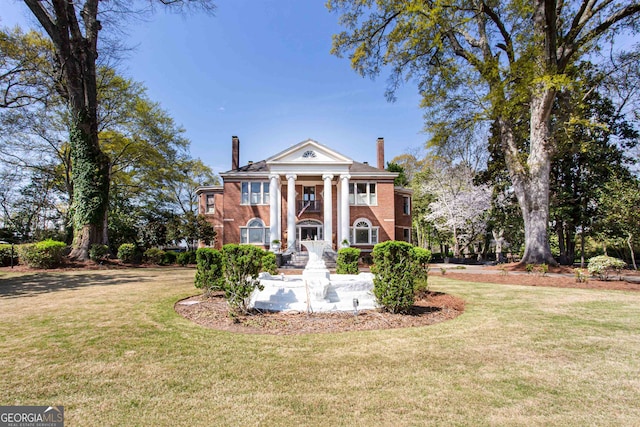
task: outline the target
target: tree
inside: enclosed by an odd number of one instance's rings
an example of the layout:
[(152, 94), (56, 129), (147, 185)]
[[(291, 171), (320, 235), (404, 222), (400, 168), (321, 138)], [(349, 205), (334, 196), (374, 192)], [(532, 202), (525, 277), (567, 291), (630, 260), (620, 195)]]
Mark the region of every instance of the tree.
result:
[[(572, 82), (565, 73), (574, 63), (596, 49), (598, 40), (634, 24), (640, 10), (640, 2), (600, 2), (588, 0), (568, 3), (550, 0), (536, 0), (532, 2), (443, 1), (439, 0), (398, 2), (391, 0), (379, 0), (372, 9), (371, 3), (352, 0), (329, 0), (328, 9), (342, 11), (341, 22), (348, 30), (334, 36), (332, 52), (339, 56), (349, 52), (352, 66), (362, 75), (377, 76), (384, 66), (391, 66), (389, 98), (404, 78), (417, 80), (423, 99), (422, 105), (428, 109), (432, 118), (427, 121), (436, 136), (447, 133), (452, 123), (461, 128), (465, 122), (489, 121), (497, 127), (500, 145), (524, 221), (525, 235), (525, 252), (521, 263), (555, 263), (550, 251), (547, 230), (549, 219), (549, 178), (551, 162), (556, 146), (552, 138), (551, 113), (558, 90)], [(525, 123), (528, 127), (528, 140), (519, 140), (516, 130)], [(525, 109), (526, 115), (516, 114)]]
[[(110, 174), (108, 156), (101, 150), (98, 132), (98, 99), (96, 73), (96, 61), (98, 57), (98, 38), (103, 26), (99, 17), (99, 0), (85, 0), (82, 4), (65, 0), (51, 0), (46, 2), (38, 0), (23, 0), (36, 18), (52, 42), (54, 49), (54, 68), (58, 81), (58, 93), (67, 103), (69, 111), (69, 140), (71, 159), (73, 166), (73, 205), (74, 241), (71, 258), (88, 259), (90, 245), (107, 243), (107, 220)], [(197, 4), (210, 12), (214, 5), (208, 0), (193, 2), (175, 0), (162, 3), (181, 9), (188, 4)], [(135, 12), (129, 2), (112, 1), (107, 9), (125, 14)]]
[(491, 206), (491, 190), (487, 185), (475, 186), (473, 180), (475, 173), (468, 165), (460, 164), (438, 168), (438, 173), (434, 173), (427, 187), (427, 191), (434, 195), (435, 200), (428, 205), (429, 212), (426, 216), (427, 220), (433, 223), (436, 228), (451, 233), (454, 246), (453, 252), (455, 257), (461, 257), (464, 249), (468, 248), (486, 233), (487, 220), (487, 212)]
[(634, 240), (640, 236), (640, 181), (637, 179), (620, 179), (614, 176), (604, 187), (599, 193), (599, 204), (604, 213), (604, 223), (612, 226), (613, 233), (625, 235), (627, 244), (630, 252), (633, 268), (637, 270), (633, 244)]

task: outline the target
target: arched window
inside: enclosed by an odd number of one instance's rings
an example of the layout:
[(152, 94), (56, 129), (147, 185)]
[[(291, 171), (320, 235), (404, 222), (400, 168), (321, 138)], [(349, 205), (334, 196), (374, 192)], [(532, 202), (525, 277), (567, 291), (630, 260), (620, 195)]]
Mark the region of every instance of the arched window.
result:
[(373, 227), (371, 223), (368, 219), (364, 218), (360, 218), (353, 222), (353, 227), (351, 227), (351, 243), (354, 245), (374, 245), (378, 243), (378, 233), (379, 227)]
[(265, 226), (264, 222), (258, 218), (254, 218), (249, 220), (246, 227), (240, 227), (240, 243), (249, 244), (267, 245), (269, 242), (269, 228)]

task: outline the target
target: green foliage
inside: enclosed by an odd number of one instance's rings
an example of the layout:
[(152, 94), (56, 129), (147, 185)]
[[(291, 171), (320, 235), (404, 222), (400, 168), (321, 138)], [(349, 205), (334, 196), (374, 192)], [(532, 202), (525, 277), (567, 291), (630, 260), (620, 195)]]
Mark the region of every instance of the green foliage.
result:
[(262, 266), (262, 260), (265, 251), (253, 245), (246, 245), (226, 244), (222, 249), (225, 285), (224, 284), (225, 297), (229, 305), (232, 314), (239, 313), (246, 313), (247, 309), (248, 299), (254, 289), (258, 288), (262, 290), (263, 288), (257, 278)]
[(375, 274), (373, 292), (378, 302), (384, 309), (393, 313), (407, 312), (412, 306), (414, 302), (414, 283), (418, 267), (414, 257), (413, 246), (409, 243), (397, 241), (387, 241), (374, 246), (373, 253), (374, 265), (371, 270)]
[(178, 255), (178, 253), (174, 251), (165, 251), (165, 252), (162, 259), (162, 265), (171, 265), (176, 264)]
[(184, 251), (186, 252), (179, 253), (177, 257), (177, 263), (182, 266), (186, 266), (192, 264), (196, 264), (196, 251)]
[(145, 251), (143, 255), (145, 260), (149, 263), (159, 265), (161, 265), (164, 259), (165, 253), (164, 251), (158, 248), (150, 248)]
[(626, 266), (625, 262), (619, 259), (605, 255), (601, 255), (589, 259), (588, 264), (588, 270), (590, 275), (599, 277), (602, 280), (608, 280), (610, 274), (614, 271), (619, 274), (622, 269)]
[(336, 274), (359, 274), (358, 261), (361, 251), (361, 250), (357, 248), (347, 247), (343, 247), (338, 250), (336, 262)]
[(270, 274), (274, 275), (278, 273), (278, 269), (276, 261), (276, 257), (275, 253), (266, 250), (262, 258), (262, 266), (261, 270)]
[(578, 268), (577, 268), (575, 269), (574, 270), (574, 275), (577, 283), (585, 283), (588, 281), (588, 277), (582, 269)]
[(196, 273), (194, 283), (196, 288), (204, 289), (206, 294), (214, 291), (219, 291), (224, 289), (224, 276), (222, 258), (222, 253), (216, 249), (210, 248), (200, 248), (195, 251), (196, 261)]
[(52, 240), (47, 240), (32, 244), (19, 245), (19, 252), (20, 260), (28, 266), (32, 268), (54, 268), (60, 265), (62, 261), (64, 252), (67, 247), (66, 243)]
[(119, 246), (117, 254), (118, 259), (119, 259), (123, 262), (128, 263), (139, 262), (140, 258), (138, 249), (136, 245), (132, 243), (124, 243)]
[(527, 273), (529, 274), (533, 272), (535, 268), (535, 265), (531, 263), (527, 263), (525, 267)]
[(89, 253), (89, 258), (93, 261), (97, 261), (95, 262), (101, 261), (109, 257), (109, 249), (108, 245), (100, 244), (93, 244), (90, 248)]
[[(0, 266), (4, 266), (17, 265), (19, 261), (18, 252), (15, 247), (12, 250), (12, 245), (8, 244), (0, 244)], [(13, 262), (11, 261), (13, 257)]]

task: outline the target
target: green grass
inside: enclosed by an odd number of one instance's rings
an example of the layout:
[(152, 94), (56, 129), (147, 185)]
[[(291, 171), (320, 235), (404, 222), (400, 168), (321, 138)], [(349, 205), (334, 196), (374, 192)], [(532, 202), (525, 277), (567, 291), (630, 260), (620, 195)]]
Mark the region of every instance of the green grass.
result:
[(431, 289), (455, 294), (467, 300), (466, 313), (454, 320), (424, 328), (295, 336), (247, 335), (204, 329), (176, 315), (172, 306), (178, 299), (195, 293), (192, 269), (141, 269), (131, 270), (10, 275), (0, 275), (0, 405), (64, 405), (67, 425), (185, 425), (482, 425), (640, 425), (640, 293), (478, 284), (455, 281), (439, 276), (430, 277)]

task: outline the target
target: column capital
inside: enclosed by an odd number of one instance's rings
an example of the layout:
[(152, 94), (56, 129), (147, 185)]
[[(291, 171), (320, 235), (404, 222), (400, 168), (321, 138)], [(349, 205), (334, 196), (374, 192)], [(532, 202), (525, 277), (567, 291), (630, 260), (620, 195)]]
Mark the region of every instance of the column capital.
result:
[(341, 180), (348, 180), (352, 177), (348, 174), (341, 174), (340, 177)]
[(270, 175), (269, 173), (269, 178), (270, 180), (277, 179), (275, 180), (280, 180), (280, 175), (275, 173), (271, 173)]
[(295, 180), (297, 179), (297, 175), (295, 174), (287, 174), (286, 177), (287, 180)]
[(323, 174), (322, 177), (323, 180), (332, 180), (334, 176), (333, 174)]

